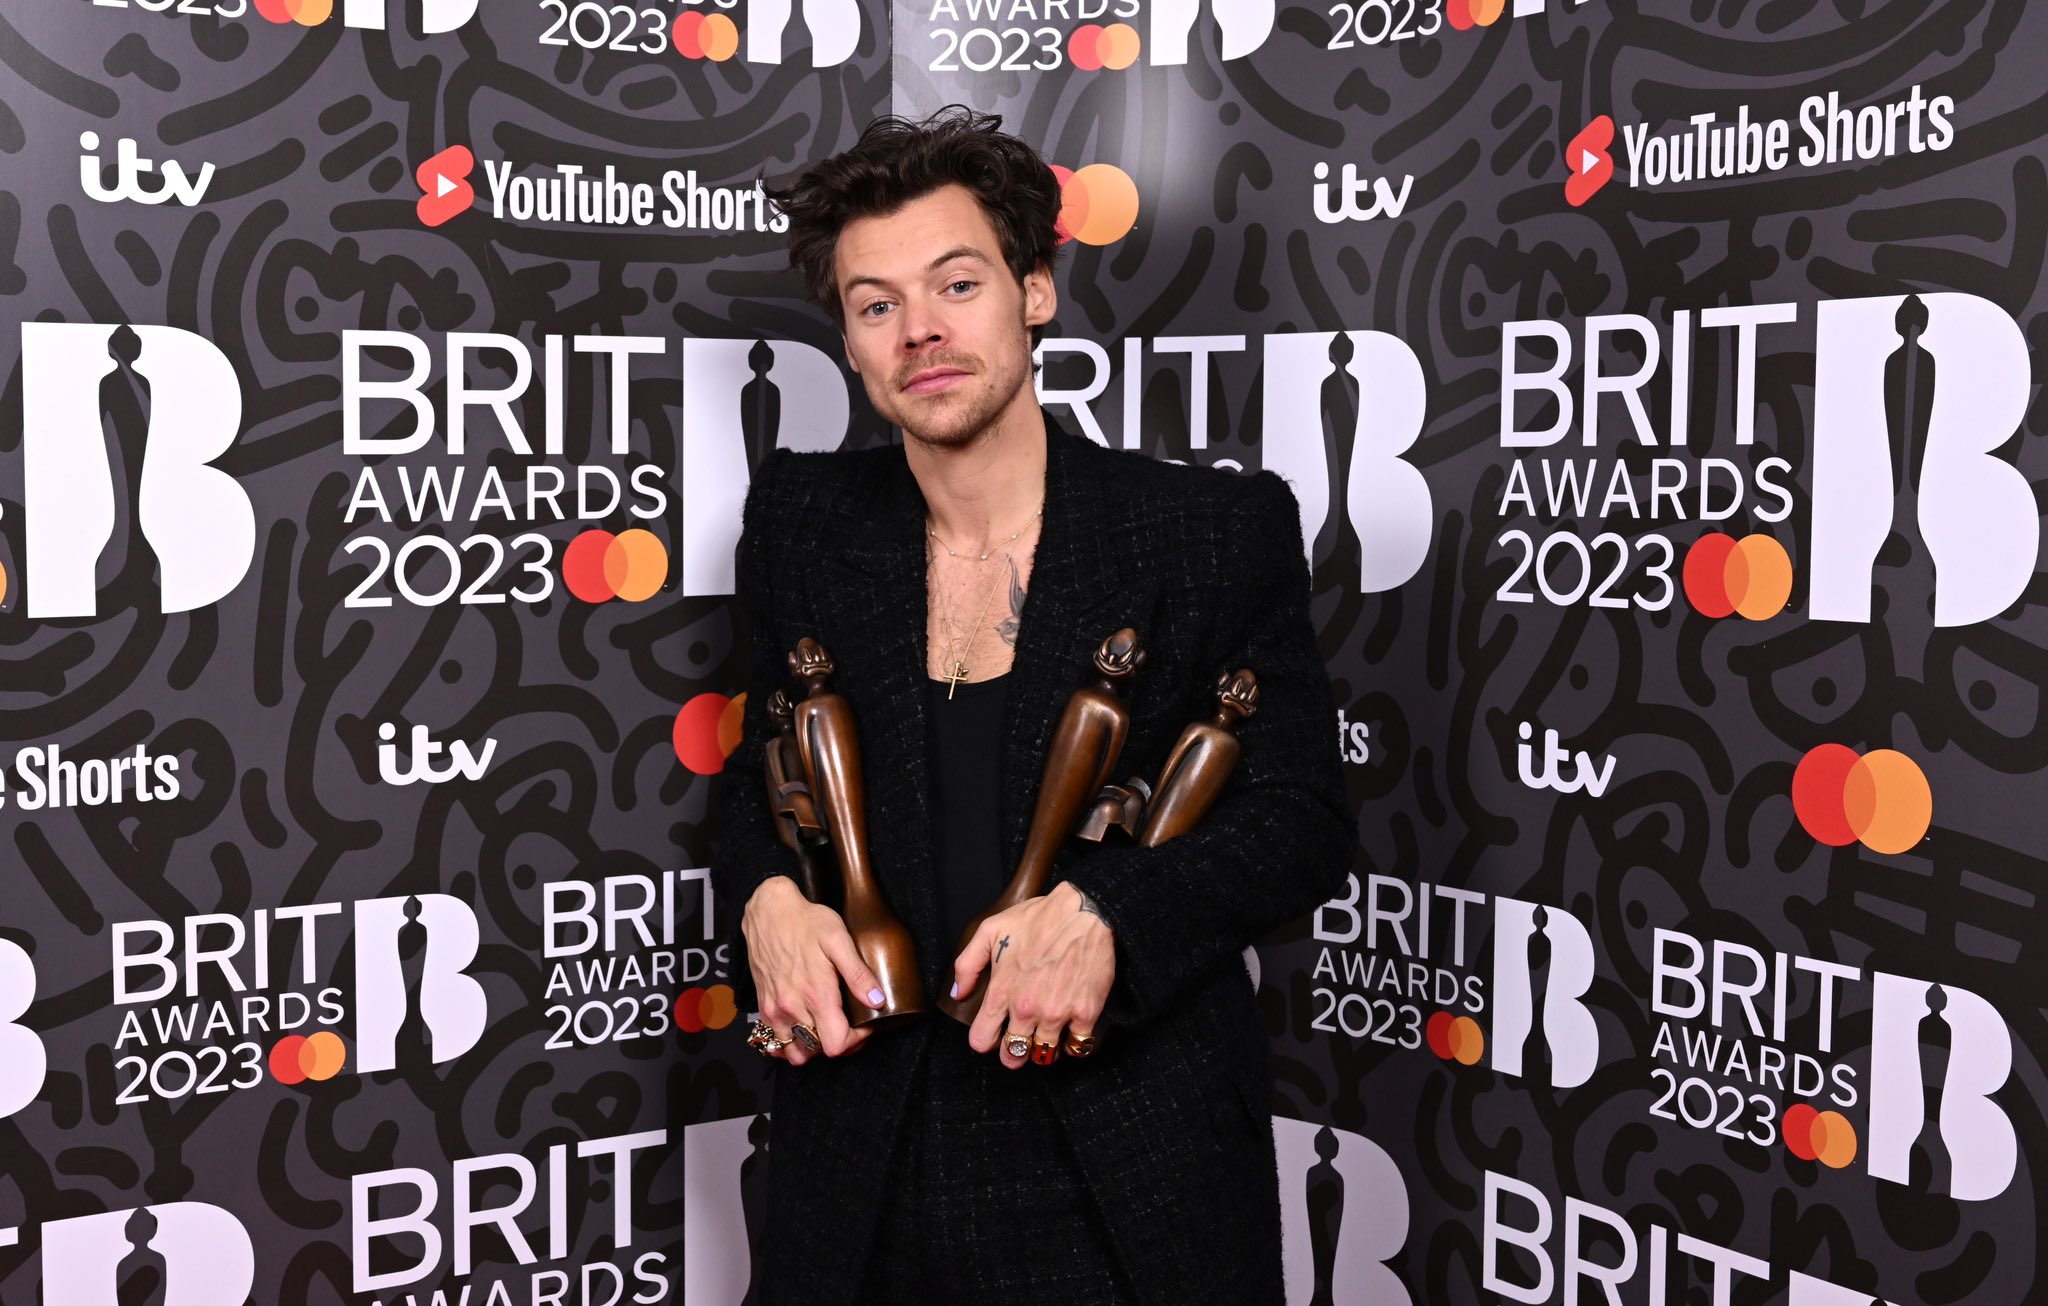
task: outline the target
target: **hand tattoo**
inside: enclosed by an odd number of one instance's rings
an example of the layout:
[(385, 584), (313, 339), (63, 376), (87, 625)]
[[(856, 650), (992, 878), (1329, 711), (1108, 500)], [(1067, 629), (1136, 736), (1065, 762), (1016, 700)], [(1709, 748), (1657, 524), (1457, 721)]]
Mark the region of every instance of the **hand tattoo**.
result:
[(1095, 915), (1106, 924), (1106, 920), (1093, 900), (1084, 892), (1076, 888), (1076, 892), (1080, 899), (1079, 910), (1086, 913)]
[(1005, 949), (1010, 945), (1010, 937), (1006, 935), (999, 940), (998, 948), (994, 958), (991, 961), (991, 970), (996, 962), (1000, 960), (1000, 957)]

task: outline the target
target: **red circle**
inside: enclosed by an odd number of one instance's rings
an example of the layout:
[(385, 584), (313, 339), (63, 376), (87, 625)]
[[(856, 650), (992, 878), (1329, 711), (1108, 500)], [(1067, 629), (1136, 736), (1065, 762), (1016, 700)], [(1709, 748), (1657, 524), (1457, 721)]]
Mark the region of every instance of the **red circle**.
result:
[(1462, 31), (1471, 29), (1474, 25), (1474, 19), (1471, 10), (1470, 0), (1445, 0), (1444, 12), (1447, 20), (1454, 29)]
[(706, 17), (700, 10), (688, 9), (679, 14), (674, 25), (672, 39), (677, 52), (687, 58), (702, 59), (706, 56), (701, 37), (701, 29)]
[(1728, 565), (1730, 556), (1736, 549), (1736, 539), (1723, 533), (1709, 533), (1701, 536), (1689, 549), (1683, 567), (1683, 584), (1688, 600), (1694, 608), (1710, 618), (1726, 617), (1735, 611), (1735, 602), (1728, 592)]
[(1791, 793), (1797, 820), (1815, 840), (1830, 846), (1845, 846), (1855, 841), (1857, 836), (1848, 818), (1844, 797), (1847, 780), (1861, 758), (1853, 749), (1838, 743), (1828, 743), (1814, 748), (1803, 757), (1795, 769)]
[(269, 1059), (269, 1067), (276, 1081), (289, 1086), (301, 1083), (308, 1077), (301, 1058), (307, 1041), (305, 1037), (293, 1034), (281, 1039), (272, 1049)]
[(275, 24), (286, 24), (294, 21), (286, 0), (254, 0), (255, 7), (260, 16)]
[(579, 535), (570, 543), (563, 556), (563, 576), (565, 585), (576, 598), (592, 603), (602, 603), (615, 597), (615, 591), (607, 576), (607, 562), (615, 536), (605, 530), (589, 530)]
[(1076, 28), (1069, 36), (1068, 58), (1076, 68), (1088, 71), (1097, 71), (1101, 69), (1100, 42), (1103, 32), (1102, 25), (1089, 23)]
[(680, 762), (694, 774), (713, 775), (721, 772), (727, 756), (720, 744), (719, 731), (722, 716), (730, 700), (723, 694), (707, 692), (695, 696), (683, 705), (676, 717), (672, 733), (673, 746)]
[(1782, 1117), (1780, 1127), (1786, 1147), (1796, 1156), (1803, 1160), (1812, 1161), (1818, 1157), (1813, 1145), (1814, 1124), (1819, 1114), (1811, 1105), (1799, 1103), (1787, 1109)]
[(1438, 1011), (1429, 1018), (1425, 1030), (1426, 1042), (1432, 1052), (1440, 1059), (1449, 1060), (1453, 1054), (1450, 1039), (1455, 1017), (1447, 1011)]
[(675, 1022), (678, 1028), (687, 1033), (702, 1033), (706, 1027), (702, 1012), (705, 990), (700, 986), (694, 986), (683, 991), (678, 997), (675, 1008)]

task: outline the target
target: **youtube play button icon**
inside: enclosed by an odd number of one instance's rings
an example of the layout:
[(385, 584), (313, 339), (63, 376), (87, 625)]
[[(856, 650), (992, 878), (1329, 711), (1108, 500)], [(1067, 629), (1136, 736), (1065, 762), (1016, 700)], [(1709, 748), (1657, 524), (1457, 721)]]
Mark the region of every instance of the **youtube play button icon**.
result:
[(417, 205), (419, 219), (426, 226), (437, 227), (469, 209), (474, 204), (475, 192), (467, 179), (473, 171), (476, 161), (467, 146), (455, 145), (433, 156), (421, 164), (416, 172), (416, 180), (423, 193)]
[(1575, 207), (1583, 205), (1613, 177), (1614, 163), (1608, 151), (1614, 140), (1614, 125), (1610, 116), (1603, 114), (1594, 119), (1566, 144), (1565, 155), (1572, 172), (1565, 184), (1565, 195), (1568, 203)]

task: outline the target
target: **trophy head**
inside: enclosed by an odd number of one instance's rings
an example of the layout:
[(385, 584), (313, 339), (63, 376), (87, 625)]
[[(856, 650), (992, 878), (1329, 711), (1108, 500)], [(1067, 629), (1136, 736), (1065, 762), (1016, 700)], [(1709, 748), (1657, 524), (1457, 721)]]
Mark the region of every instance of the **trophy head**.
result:
[(766, 706), (767, 715), (773, 727), (780, 733), (790, 733), (794, 728), (793, 707), (785, 689), (777, 688), (768, 700)]
[(792, 675), (805, 683), (808, 693), (815, 694), (825, 691), (825, 681), (835, 672), (835, 665), (828, 652), (814, 637), (805, 636), (788, 656), (788, 665)]
[(1136, 631), (1124, 627), (1110, 635), (1098, 646), (1093, 659), (1096, 669), (1108, 680), (1118, 680), (1129, 676), (1143, 666), (1145, 654)]
[(1216, 692), (1218, 703), (1218, 724), (1231, 725), (1254, 714), (1257, 710), (1258, 692), (1256, 677), (1248, 667), (1221, 673), (1216, 684)]

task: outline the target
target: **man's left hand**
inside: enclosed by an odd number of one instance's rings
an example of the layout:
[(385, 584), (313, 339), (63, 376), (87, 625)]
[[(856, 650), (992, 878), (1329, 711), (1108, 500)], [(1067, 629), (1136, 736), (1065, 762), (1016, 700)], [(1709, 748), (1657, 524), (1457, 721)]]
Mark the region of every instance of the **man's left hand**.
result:
[[(970, 997), (984, 968), (989, 969), (988, 992), (969, 1031), (969, 1045), (981, 1053), (996, 1049), (1005, 1032), (1026, 1034), (1033, 1046), (1050, 1043), (1057, 1057), (1063, 1029), (1070, 1028), (1075, 1036), (1092, 1035), (1115, 976), (1114, 933), (1071, 882), (1063, 881), (1051, 891), (987, 918), (960, 954), (954, 965), (958, 997)], [(1013, 1070), (1030, 1062), (1030, 1053), (1018, 1058), (1003, 1047), (999, 1056)]]

